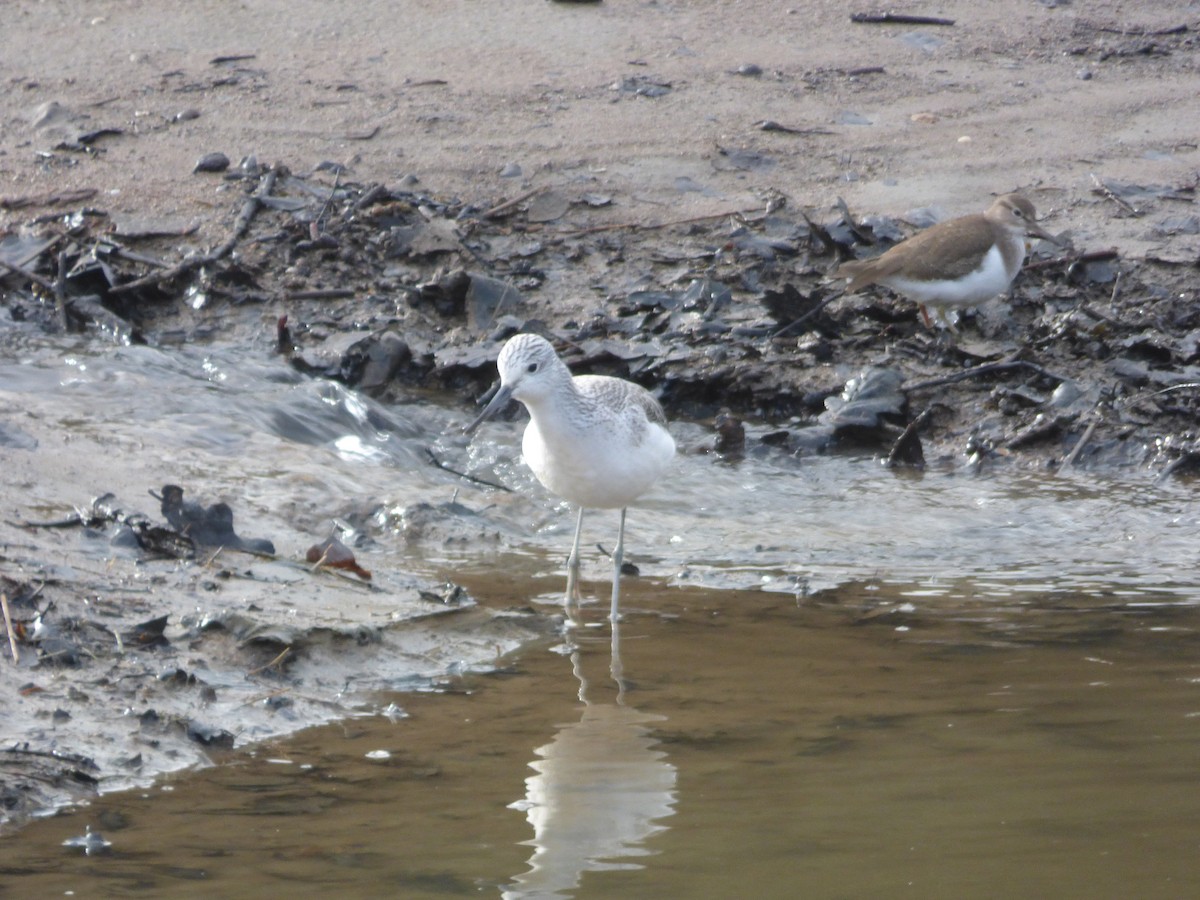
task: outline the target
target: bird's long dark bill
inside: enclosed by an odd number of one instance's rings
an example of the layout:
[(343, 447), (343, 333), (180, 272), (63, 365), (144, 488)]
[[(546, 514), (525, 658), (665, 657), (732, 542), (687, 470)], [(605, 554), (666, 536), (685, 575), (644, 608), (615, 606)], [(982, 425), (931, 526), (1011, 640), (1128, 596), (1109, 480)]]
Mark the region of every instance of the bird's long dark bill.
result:
[(1026, 232), (1028, 235), (1038, 237), (1046, 240), (1057, 246), (1064, 246), (1066, 243), (1042, 228), (1037, 223), (1031, 222), (1026, 222)]
[(472, 434), (481, 423), (503, 409), (512, 399), (511, 389), (502, 385), (487, 405), (475, 420), (464, 429), (464, 434)]

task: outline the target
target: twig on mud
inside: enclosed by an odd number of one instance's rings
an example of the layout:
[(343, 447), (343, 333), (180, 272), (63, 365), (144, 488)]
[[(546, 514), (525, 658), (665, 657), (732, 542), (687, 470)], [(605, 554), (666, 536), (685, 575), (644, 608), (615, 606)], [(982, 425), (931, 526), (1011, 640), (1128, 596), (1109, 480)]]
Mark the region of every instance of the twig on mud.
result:
[(1143, 213), (1127, 201), (1120, 197), (1099, 178), (1095, 173), (1091, 173), (1090, 178), (1095, 186), (1093, 191), (1100, 194), (1118, 205), (1134, 217), (1141, 217)]
[(1111, 325), (1118, 326), (1121, 324), (1118, 320), (1098, 310), (1090, 304), (1084, 302), (1079, 305), (1078, 310), (1090, 317), (1099, 321), (1103, 321)]
[(282, 650), (276, 657), (266, 664), (248, 671), (247, 675), (250, 676), (258, 674), (279, 664), (287, 655), (291, 653), (292, 647), (289, 645)]
[(69, 323), (67, 311), (66, 281), (67, 269), (67, 254), (65, 249), (59, 252), (57, 259), (57, 276), (54, 283), (54, 294), (59, 327), (65, 332), (68, 330)]
[(2, 610), (10, 647), (14, 663), (19, 664), (20, 656), (16, 640), (15, 633), (11, 618), (7, 595), (6, 593), (0, 593), (0, 606), (2, 606)]
[(312, 239), (315, 240), (320, 236), (320, 227), (331, 207), (340, 183), (340, 178), (342, 173), (342, 169), (339, 165), (335, 172), (335, 176), (334, 183), (323, 203), (321, 209), (311, 223), (312, 235)]
[(346, 299), (356, 296), (356, 290), (345, 288), (329, 288), (327, 289), (312, 289), (289, 292), (285, 295), (285, 299), (293, 301), (335, 299)]
[(1037, 364), (1024, 360), (1010, 358), (999, 362), (976, 366), (955, 374), (911, 385), (905, 387), (905, 391), (914, 391), (956, 383), (971, 378), (1019, 368), (1027, 368), (1044, 377), (1060, 382), (1066, 382), (1067, 378), (1052, 372)]
[(1099, 423), (1099, 416), (1094, 414), (1083, 434), (1067, 456), (1058, 470), (1060, 474), (1071, 469), (1078, 458), (1084, 447), (1089, 441)]
[(1073, 424), (1078, 418), (1077, 414), (1070, 413), (1054, 416), (1047, 416), (1039, 413), (1029, 426), (1019, 431), (1006, 441), (1004, 445), (1006, 449), (1013, 450), (1048, 438)]
[(917, 459), (923, 456), (919, 439), (917, 433), (931, 415), (932, 407), (926, 407), (908, 424), (894, 443), (885, 462), (885, 467), (889, 469), (895, 468), (903, 463), (923, 468), (923, 460), (919, 463), (913, 460), (914, 440)]
[(810, 128), (800, 128), (784, 125), (773, 120), (761, 120), (755, 123), (753, 127), (763, 131), (802, 136), (815, 135), (833, 135), (838, 133), (827, 129), (814, 127)]
[(505, 201), (479, 214), (481, 218), (491, 218), (508, 211), (514, 208), (521, 203), (526, 201), (543, 192), (547, 188), (543, 187), (538, 187), (507, 201)]
[(1091, 251), (1074, 254), (1069, 254), (1033, 261), (1025, 265), (1021, 271), (1032, 271), (1061, 265), (1065, 265), (1069, 267), (1084, 263), (1104, 261), (1119, 257), (1119, 252), (1115, 247), (1105, 250)]
[(504, 485), (488, 481), (457, 470), (451, 467), (438, 459), (431, 448), (427, 447), (425, 449), (426, 454), (435, 467), (475, 484), (501, 490), (507, 492), (512, 492), (512, 489)]
[(857, 222), (844, 198), (838, 195), (836, 205), (846, 225), (860, 242), (868, 246), (879, 243), (872, 233), (859, 226)]
[(749, 222), (754, 221), (753, 216), (761, 217), (761, 211), (757, 208), (741, 210), (731, 210), (718, 213), (702, 215), (678, 220), (671, 220), (658, 223), (613, 223), (569, 231), (560, 233), (560, 237), (577, 237), (609, 231), (621, 230), (642, 231), (655, 230), (680, 225), (684, 225), (730, 217), (740, 217)]
[(278, 168), (273, 167), (267, 171), (256, 190), (245, 201), (235, 221), (231, 235), (225, 242), (210, 252), (195, 254), (166, 269), (111, 288), (110, 293), (119, 294), (171, 281), (200, 267), (220, 260), (229, 254), (248, 230), (253, 218), (262, 205), (262, 200), (271, 194), (278, 175)]
[(1190, 30), (1188, 24), (1182, 24), (1176, 26), (1152, 30), (1139, 27), (1116, 27), (1093, 25), (1087, 26), (1101, 32), (1133, 36), (1166, 36), (1186, 33)]
[(852, 22), (858, 24), (893, 24), (916, 25), (952, 26), (956, 23), (954, 19), (897, 13), (891, 11), (877, 14), (869, 13), (856, 13), (849, 16)]
[(49, 291), (53, 291), (55, 287), (54, 282), (13, 263), (0, 259), (0, 266), (10, 272), (21, 276)]

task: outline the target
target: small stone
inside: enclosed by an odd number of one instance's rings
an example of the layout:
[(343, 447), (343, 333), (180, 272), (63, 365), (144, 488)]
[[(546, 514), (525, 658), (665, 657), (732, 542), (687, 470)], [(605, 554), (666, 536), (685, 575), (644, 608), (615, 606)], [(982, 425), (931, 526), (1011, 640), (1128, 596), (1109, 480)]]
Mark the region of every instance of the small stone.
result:
[(218, 152), (205, 154), (198, 160), (193, 170), (193, 173), (206, 172), (222, 172), (229, 168), (230, 162), (229, 158), (225, 154)]

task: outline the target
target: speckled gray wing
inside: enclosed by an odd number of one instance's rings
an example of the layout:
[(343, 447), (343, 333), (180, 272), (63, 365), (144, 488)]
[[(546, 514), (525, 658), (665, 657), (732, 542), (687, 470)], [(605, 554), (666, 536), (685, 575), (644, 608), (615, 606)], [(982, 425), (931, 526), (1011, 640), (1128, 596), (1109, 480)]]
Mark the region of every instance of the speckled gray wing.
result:
[(845, 263), (838, 270), (838, 276), (850, 278), (846, 291), (850, 293), (872, 284), (881, 283), (903, 271), (905, 277), (913, 280), (932, 281), (962, 277), (976, 270), (995, 239), (990, 222), (982, 215), (972, 215), (930, 227), (873, 259)]
[(667, 428), (667, 419), (661, 406), (651, 394), (639, 385), (621, 379), (599, 376), (582, 376), (575, 379), (583, 395), (594, 401), (600, 409), (625, 410), (624, 416), (630, 429), (629, 435), (635, 446), (640, 445), (645, 436), (647, 422)]
[(635, 385), (630, 386), (638, 389), (631, 393), (631, 400), (641, 407), (648, 421), (666, 428), (668, 424), (664, 411), (658, 401), (648, 392)]

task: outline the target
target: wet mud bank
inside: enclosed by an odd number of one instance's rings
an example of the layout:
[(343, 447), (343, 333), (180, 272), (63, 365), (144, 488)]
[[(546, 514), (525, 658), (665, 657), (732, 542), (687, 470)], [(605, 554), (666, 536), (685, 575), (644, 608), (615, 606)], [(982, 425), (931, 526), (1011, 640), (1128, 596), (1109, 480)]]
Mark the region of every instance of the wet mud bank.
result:
[[(217, 247), (159, 259), (113, 236), (104, 212), (92, 209), (8, 237), (6, 310), (14, 328), (89, 331), (120, 341), (167, 345), (211, 341), (275, 349), (305, 375), (335, 380), (388, 403), (421, 394), (464, 404), (477, 400), (495, 380), (495, 359), (504, 340), (518, 331), (538, 331), (554, 341), (575, 371), (620, 375), (651, 387), (674, 417), (713, 422), (721, 412), (751, 422), (757, 444), (793, 453), (832, 451), (847, 445), (877, 451), (895, 465), (968, 459), (975, 465), (1138, 465), (1173, 473), (1194, 467), (1200, 333), (1195, 264), (1127, 259), (1118, 248), (1070, 247), (1072, 208), (1105, 203), (1116, 217), (1192, 207), (1195, 185), (1151, 190), (1105, 183), (1076, 203), (1052, 203), (1048, 224), (1069, 247), (1065, 251), (1041, 241), (1008, 295), (964, 315), (957, 333), (924, 328), (914, 305), (883, 290), (843, 297), (830, 275), (843, 260), (876, 252), (914, 231), (904, 220), (855, 216), (841, 200), (830, 210), (804, 208), (774, 196), (763, 207), (650, 226), (613, 221), (606, 198), (558, 189), (536, 189), (503, 203), (461, 201), (374, 184), (353, 185), (341, 172), (297, 174), (256, 164), (227, 177), (243, 195), (227, 239)], [(928, 211), (908, 217), (928, 224)], [(1120, 194), (1140, 197), (1136, 208)]]

